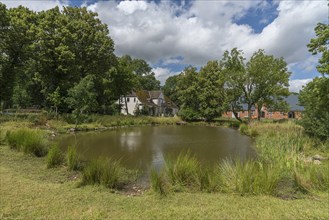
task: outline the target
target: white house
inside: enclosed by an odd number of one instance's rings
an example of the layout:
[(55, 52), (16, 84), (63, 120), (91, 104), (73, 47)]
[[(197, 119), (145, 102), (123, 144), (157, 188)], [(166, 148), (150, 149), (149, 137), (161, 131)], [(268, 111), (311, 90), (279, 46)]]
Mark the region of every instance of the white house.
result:
[(149, 91), (142, 90), (133, 92), (125, 96), (122, 96), (118, 102), (121, 106), (121, 113), (125, 115), (129, 114), (130, 115), (136, 115), (140, 114), (156, 116), (172, 116), (177, 114), (178, 108), (169, 98), (164, 95), (162, 91)]

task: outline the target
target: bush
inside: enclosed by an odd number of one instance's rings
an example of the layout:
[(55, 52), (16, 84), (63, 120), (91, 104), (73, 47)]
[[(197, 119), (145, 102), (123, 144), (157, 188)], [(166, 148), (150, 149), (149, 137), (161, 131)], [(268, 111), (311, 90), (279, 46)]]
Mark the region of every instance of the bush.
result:
[(57, 145), (53, 145), (50, 149), (47, 155), (46, 164), (47, 162), (47, 168), (52, 168), (56, 167), (60, 165), (64, 162), (64, 158), (63, 154), (60, 149), (59, 149)]
[(44, 132), (39, 130), (35, 130), (24, 128), (23, 129), (19, 129), (15, 131), (9, 132), (7, 133), (6, 138), (9, 145), (12, 149), (22, 150), (25, 153), (31, 153), (38, 157), (43, 156), (47, 154), (46, 140), (44, 136)]
[(67, 156), (67, 163), (69, 170), (78, 170), (82, 167), (81, 166), (78, 154), (76, 148), (77, 147), (71, 146), (68, 147)]
[(194, 109), (187, 108), (185, 109), (181, 109), (179, 112), (179, 116), (183, 119), (181, 120), (188, 121), (195, 121), (200, 119), (200, 117), (199, 113), (193, 110)]

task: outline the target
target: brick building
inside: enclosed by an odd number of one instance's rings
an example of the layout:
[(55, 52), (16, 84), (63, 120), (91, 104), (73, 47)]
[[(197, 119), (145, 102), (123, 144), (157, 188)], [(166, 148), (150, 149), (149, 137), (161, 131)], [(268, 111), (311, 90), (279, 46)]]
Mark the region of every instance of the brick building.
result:
[[(298, 99), (298, 95), (294, 94), (290, 94), (285, 100), (289, 106), (289, 111), (287, 112), (273, 111), (268, 110), (265, 105), (262, 107), (261, 114), (261, 118), (272, 119), (285, 119), (294, 118), (298, 119), (301, 118), (304, 107), (299, 105)], [(243, 105), (242, 108), (243, 110), (238, 112), (238, 116), (242, 119), (244, 118), (248, 118), (248, 116), (247, 105)], [(259, 118), (258, 117), (258, 113), (254, 106), (251, 110), (251, 115), (253, 119)], [(230, 111), (229, 112), (225, 112), (222, 116), (228, 118), (235, 118), (234, 114)]]

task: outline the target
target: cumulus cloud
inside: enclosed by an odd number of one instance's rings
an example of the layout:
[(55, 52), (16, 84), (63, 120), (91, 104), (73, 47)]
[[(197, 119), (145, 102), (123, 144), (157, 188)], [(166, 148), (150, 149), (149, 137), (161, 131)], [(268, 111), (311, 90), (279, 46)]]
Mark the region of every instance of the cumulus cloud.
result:
[(155, 76), (161, 83), (161, 85), (164, 85), (166, 80), (168, 77), (176, 75), (180, 73), (181, 72), (174, 72), (172, 71), (168, 68), (157, 67), (152, 69), (152, 70), (155, 74)]
[(289, 90), (291, 92), (299, 92), (303, 87), (304, 86), (308, 83), (312, 81), (312, 79), (298, 79), (294, 80), (290, 80), (289, 85), (290, 83)]
[[(268, 54), (272, 54), (278, 57), (284, 57), (290, 66), (297, 66), (307, 71), (314, 69), (315, 62), (308, 62), (306, 66), (302, 66), (310, 56), (306, 46), (314, 34), (314, 27), (319, 22), (326, 22), (328, 14), (327, 0), (311, 1), (275, 1), (271, 3), (267, 1), (258, 0), (246, 1), (238, 1), (222, 0), (220, 1), (199, 1), (175, 3), (171, 1), (162, 1), (158, 3), (151, 1), (99, 1), (89, 5), (88, 9), (97, 12), (101, 20), (108, 25), (111, 36), (115, 43), (116, 55), (128, 54), (134, 57), (145, 59), (153, 66), (162, 62), (163, 65), (174, 63), (176, 64), (200, 66), (205, 65), (208, 60), (220, 59), (224, 51), (237, 47), (243, 50), (248, 59), (257, 49), (264, 49)], [(258, 22), (268, 24), (260, 33), (256, 33), (249, 25), (235, 23), (235, 20), (240, 18), (247, 14), (249, 9), (256, 8), (260, 10), (270, 7), (269, 3), (277, 6), (278, 16), (271, 22), (266, 16)], [(37, 11), (48, 9), (57, 5), (64, 5), (63, 1), (2, 1), (11, 8), (21, 4)], [(170, 70), (167, 74), (171, 74)]]
[(98, 2), (88, 7), (99, 13), (100, 19), (109, 25), (110, 33), (116, 44), (116, 51), (118, 55), (128, 54), (145, 59), (153, 64), (161, 59), (164, 60), (179, 56), (184, 58), (181, 63), (199, 66), (204, 64), (209, 60), (220, 59), (224, 51), (236, 47), (244, 50), (247, 57), (260, 48), (265, 49), (267, 53), (280, 57), (284, 57), (288, 63), (298, 62), (306, 58), (309, 54), (306, 46), (310, 38), (314, 36), (313, 30), (317, 22), (326, 20), (327, 8), (326, 1), (283, 1), (277, 2), (278, 17), (266, 26), (261, 33), (255, 33), (249, 25), (237, 25), (233, 20), (246, 14), (251, 7), (263, 8), (269, 6), (262, 1), (195, 1), (188, 7), (167, 1), (163, 1), (158, 4), (151, 2), (126, 1), (118, 3), (112, 2)]
[(67, 0), (63, 1), (56, 0), (38, 1), (32, 1), (14, 0), (1, 0), (2, 4), (3, 3), (9, 8), (17, 7), (21, 5), (30, 9), (30, 10), (37, 11), (48, 10), (57, 6), (61, 7), (66, 6), (70, 3)]

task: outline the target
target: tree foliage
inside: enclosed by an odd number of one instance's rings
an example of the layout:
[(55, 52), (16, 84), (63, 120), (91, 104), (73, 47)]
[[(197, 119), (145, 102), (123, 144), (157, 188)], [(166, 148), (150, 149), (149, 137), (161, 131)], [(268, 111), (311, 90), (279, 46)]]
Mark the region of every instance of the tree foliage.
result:
[(261, 114), (261, 109), (263, 106), (272, 107), (276, 106), (280, 103), (284, 103), (283, 98), (289, 95), (289, 90), (288, 90), (290, 74), (287, 69), (287, 63), (281, 58), (276, 58), (271, 55), (266, 55), (263, 49), (255, 52), (247, 63), (245, 65), (245, 59), (243, 56), (243, 52), (235, 48), (230, 52), (226, 51), (220, 63), (223, 69), (223, 72), (225, 76), (226, 104), (238, 119), (236, 112), (241, 110), (243, 103), (247, 106), (249, 121), (251, 118), (251, 111), (252, 107), (257, 107), (259, 119)]
[(68, 96), (66, 99), (66, 103), (67, 103), (69, 107), (73, 109), (73, 114), (75, 118), (76, 122), (76, 127), (80, 121), (82, 116), (86, 114), (90, 113), (96, 110), (98, 106), (98, 104), (96, 100), (97, 95), (95, 85), (94, 83), (95, 77), (91, 75), (89, 75), (84, 78), (77, 84), (68, 91)]
[(299, 98), (300, 102), (305, 108), (301, 122), (301, 124), (304, 128), (307, 133), (311, 135), (319, 138), (323, 140), (329, 139), (329, 78), (327, 78), (325, 74), (329, 74), (329, 54), (328, 50), (329, 32), (329, 26), (324, 24), (319, 23), (315, 28), (316, 35), (317, 37), (311, 40), (310, 44), (308, 44), (309, 49), (313, 54), (322, 53), (322, 56), (319, 60), (319, 64), (317, 68), (320, 73), (322, 73), (322, 77), (318, 77), (314, 79), (309, 83), (301, 90)]
[(143, 59), (133, 59), (129, 56), (118, 58), (114, 55), (114, 43), (109, 35), (108, 27), (99, 20), (97, 13), (89, 11), (85, 8), (67, 7), (60, 9), (56, 7), (46, 11), (34, 12), (21, 6), (16, 8), (8, 9), (0, 2), (0, 38), (0, 80), (0, 102), (3, 108), (8, 108), (13, 106), (26, 107), (37, 105), (47, 109), (54, 107), (61, 112), (69, 112), (73, 110), (63, 101), (69, 96), (68, 92), (75, 84), (79, 84), (81, 80), (88, 76), (92, 76), (96, 102), (99, 107), (96, 112), (107, 113), (120, 96), (125, 95), (133, 90), (144, 89), (148, 90), (159, 89), (160, 83), (155, 77), (151, 67)]
[(317, 70), (324, 75), (325, 74), (329, 74), (329, 47), (328, 49), (329, 41), (329, 24), (318, 23), (316, 27), (315, 28), (316, 38), (311, 39), (310, 43), (307, 45), (309, 49), (310, 53), (311, 51), (313, 55), (319, 54), (317, 53), (322, 53), (322, 57), (319, 60), (319, 65), (317, 66)]
[(306, 85), (300, 93), (299, 99), (301, 104), (305, 107), (305, 109), (301, 123), (305, 129), (308, 134), (312, 135), (324, 140), (329, 138), (329, 82), (329, 78), (323, 77), (317, 77), (311, 82)]

